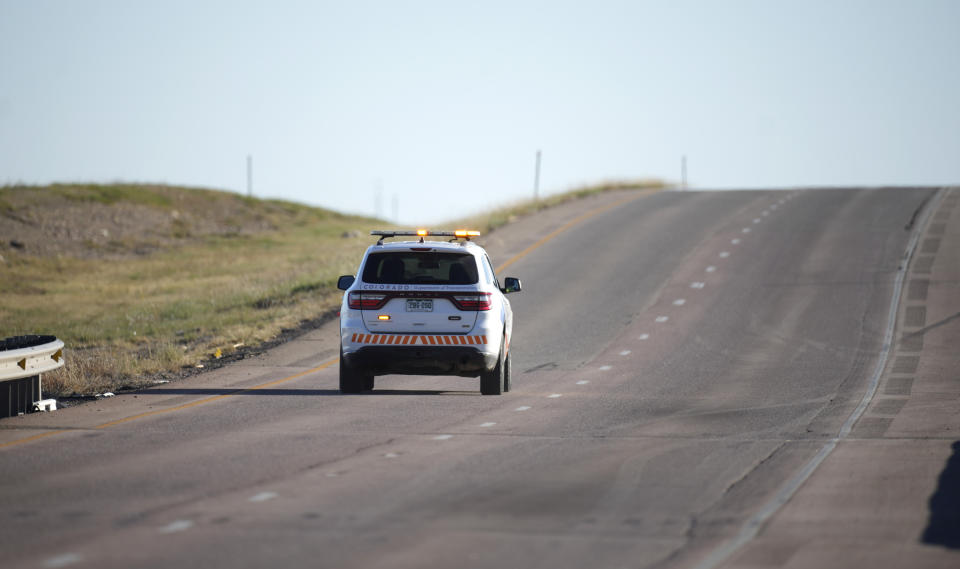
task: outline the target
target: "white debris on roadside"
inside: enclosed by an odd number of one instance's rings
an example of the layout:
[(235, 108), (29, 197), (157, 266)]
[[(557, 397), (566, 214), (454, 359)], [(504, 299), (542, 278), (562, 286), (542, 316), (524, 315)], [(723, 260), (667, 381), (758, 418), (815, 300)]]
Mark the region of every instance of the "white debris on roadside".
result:
[(43, 399), (45, 400), (40, 400), (33, 403), (33, 407), (34, 411), (43, 412), (57, 411), (57, 403), (55, 399)]
[(100, 394), (96, 394), (95, 397), (102, 397), (106, 398), (109, 397), (113, 397), (116, 395), (112, 392), (107, 392)]
[(153, 383), (156, 384), (166, 384), (170, 382), (169, 380), (154, 380)]

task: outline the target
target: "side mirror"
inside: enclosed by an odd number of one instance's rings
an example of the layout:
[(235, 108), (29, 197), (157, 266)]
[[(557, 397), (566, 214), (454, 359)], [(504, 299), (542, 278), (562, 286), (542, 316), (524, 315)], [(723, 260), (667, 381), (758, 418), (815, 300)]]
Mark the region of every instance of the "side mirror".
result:
[(353, 275), (345, 275), (338, 278), (337, 288), (340, 290), (346, 290), (352, 286), (356, 279)]
[(509, 293), (518, 292), (522, 291), (521, 282), (518, 278), (510, 277), (506, 277), (504, 280), (504, 286), (502, 292), (506, 294)]

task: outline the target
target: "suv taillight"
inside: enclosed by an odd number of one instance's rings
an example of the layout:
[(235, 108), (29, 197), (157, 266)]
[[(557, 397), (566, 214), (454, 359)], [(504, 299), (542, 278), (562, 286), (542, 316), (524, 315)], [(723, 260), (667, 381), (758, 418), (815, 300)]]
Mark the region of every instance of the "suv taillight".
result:
[(466, 293), (462, 294), (458, 293), (450, 296), (455, 305), (461, 310), (468, 311), (483, 311), (490, 310), (492, 306), (491, 293)]
[(374, 293), (358, 291), (353, 291), (348, 294), (348, 305), (350, 309), (373, 310), (381, 308), (387, 302), (387, 295), (382, 293)]

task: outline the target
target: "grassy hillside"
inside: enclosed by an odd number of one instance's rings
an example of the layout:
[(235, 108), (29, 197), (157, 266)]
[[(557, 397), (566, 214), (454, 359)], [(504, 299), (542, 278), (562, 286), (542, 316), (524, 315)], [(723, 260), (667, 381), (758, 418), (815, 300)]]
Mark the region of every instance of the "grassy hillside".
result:
[(145, 375), (195, 366), (215, 353), (228, 354), (239, 345), (251, 346), (274, 338), (282, 331), (329, 312), (339, 299), (334, 283), (338, 275), (352, 272), (369, 240), (358, 233), (371, 227), (371, 220), (281, 201), (261, 201), (225, 192), (156, 186), (86, 186), (0, 187), (0, 337), (32, 333), (54, 333), (70, 347), (70, 365), (45, 379), (46, 388), (57, 394), (101, 392), (139, 385)]
[[(31, 333), (56, 335), (69, 346), (68, 366), (44, 378), (45, 390), (52, 395), (89, 394), (141, 386), (162, 374), (176, 375), (223, 356), (276, 339), (282, 332), (308, 326), (334, 314), (341, 295), (335, 286), (337, 275), (353, 273), (364, 249), (370, 244), (369, 229), (385, 223), (283, 201), (251, 199), (227, 192), (162, 186), (114, 185), (0, 186), (0, 338)], [(521, 215), (591, 193), (624, 187), (609, 183), (534, 202), (525, 202), (469, 218), (469, 224), (487, 231)], [(652, 187), (658, 183), (648, 182), (627, 187)]]

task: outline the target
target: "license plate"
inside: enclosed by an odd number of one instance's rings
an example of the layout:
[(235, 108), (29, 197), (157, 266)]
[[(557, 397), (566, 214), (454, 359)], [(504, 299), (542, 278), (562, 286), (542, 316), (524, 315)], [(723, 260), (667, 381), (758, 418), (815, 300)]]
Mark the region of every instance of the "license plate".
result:
[(406, 299), (406, 312), (433, 312), (433, 299)]

